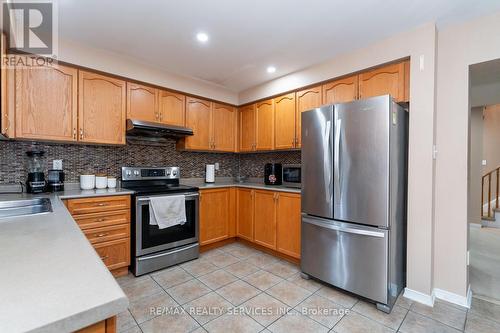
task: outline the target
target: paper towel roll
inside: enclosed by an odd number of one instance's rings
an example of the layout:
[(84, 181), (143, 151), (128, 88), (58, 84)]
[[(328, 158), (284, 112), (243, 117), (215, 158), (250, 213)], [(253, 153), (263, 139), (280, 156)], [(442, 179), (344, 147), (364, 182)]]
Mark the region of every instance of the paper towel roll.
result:
[(213, 164), (207, 164), (206, 167), (206, 178), (205, 182), (208, 183), (214, 183), (215, 181), (215, 165)]

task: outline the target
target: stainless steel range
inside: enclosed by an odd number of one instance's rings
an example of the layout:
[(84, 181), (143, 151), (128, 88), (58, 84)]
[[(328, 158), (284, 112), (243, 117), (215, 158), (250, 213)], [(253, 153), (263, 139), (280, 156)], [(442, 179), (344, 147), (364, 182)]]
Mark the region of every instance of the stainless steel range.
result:
[[(122, 167), (122, 187), (134, 191), (132, 210), (132, 272), (137, 276), (193, 259), (199, 257), (199, 195), (197, 187), (179, 185), (180, 173), (179, 167), (153, 167), (149, 168), (137, 167)], [(184, 195), (185, 204), (186, 222), (161, 229), (158, 225), (150, 224), (150, 204), (151, 198), (174, 196)]]

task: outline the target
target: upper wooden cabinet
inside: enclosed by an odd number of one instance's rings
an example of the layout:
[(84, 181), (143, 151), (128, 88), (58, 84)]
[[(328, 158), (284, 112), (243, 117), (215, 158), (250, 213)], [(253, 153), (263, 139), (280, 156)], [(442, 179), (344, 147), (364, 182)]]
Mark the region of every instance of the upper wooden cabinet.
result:
[(255, 205), (254, 218), (254, 242), (258, 244), (272, 249), (276, 249), (276, 207), (277, 193), (272, 191), (264, 190), (255, 190), (254, 205)]
[(158, 90), (158, 110), (159, 118), (160, 122), (167, 124), (179, 126), (185, 126), (185, 104), (186, 98), (184, 95), (164, 90)]
[(275, 126), (274, 119), (274, 109), (273, 105), (274, 103), (272, 99), (256, 103), (256, 150), (262, 150), (266, 151), (274, 149), (274, 130)]
[(240, 108), (239, 111), (239, 132), (240, 136), (239, 143), (239, 152), (245, 152), (254, 151), (256, 148), (256, 119), (255, 104), (251, 104)]
[(199, 150), (212, 150), (211, 132), (210, 131), (212, 102), (201, 99), (191, 97), (187, 97), (186, 104), (186, 127), (190, 128), (194, 131), (194, 136), (189, 136), (185, 138), (183, 147), (184, 149)]
[(90, 143), (119, 144), (125, 144), (126, 101), (126, 82), (121, 80), (116, 79), (91, 72), (79, 71), (79, 93), (78, 97), (79, 130), (78, 137), (79, 141)]
[(353, 101), (358, 99), (358, 76), (356, 75), (354, 76), (348, 77), (330, 82), (323, 85), (322, 89), (323, 91), (323, 103), (324, 105), (336, 103), (341, 103)]
[[(61, 65), (54, 65), (45, 67), (31, 67), (15, 68), (15, 75), (15, 138), (68, 141), (77, 141), (77, 123), (78, 69)], [(2, 124), (2, 128), (11, 126), (12, 119), (7, 119), (7, 124)], [(7, 118), (3, 117), (2, 122)]]
[(367, 72), (359, 74), (359, 99), (382, 95), (389, 94), (398, 102), (404, 102), (407, 95), (405, 91), (405, 82), (407, 81), (405, 78), (405, 62), (400, 62), (371, 70)]
[[(12, 71), (8, 71), (2, 60), (2, 63), (0, 63), (0, 86), (1, 90), (0, 95), (0, 134), (1, 134), (7, 137), (14, 137), (14, 122), (10, 120), (14, 118), (13, 114), (9, 114), (7, 90), (7, 86), (8, 84), (7, 80), (8, 72), (10, 78)], [(0, 53), (1, 59), (6, 59), (7, 46), (6, 41), (6, 36), (2, 32), (0, 43)]]
[(322, 86), (316, 86), (311, 88), (310, 88), (299, 91), (296, 94), (296, 142), (295, 147), (300, 149), (301, 145), (301, 113), (321, 106), (322, 104)]
[(254, 241), (254, 202), (255, 190), (239, 188), (237, 191), (237, 214), (236, 235), (249, 241)]
[(301, 246), (301, 199), (300, 194), (281, 192), (276, 192), (277, 197), (276, 200), (277, 204), (276, 211), (276, 250), (296, 258), (300, 258)]
[(230, 188), (221, 188), (219, 189), (201, 190), (200, 193), (200, 245), (204, 245), (223, 240), (229, 238), (229, 224), (231, 219)]
[(160, 121), (160, 118), (157, 105), (157, 101), (158, 93), (157, 89), (150, 87), (128, 82), (127, 85), (127, 116), (129, 119), (133, 119), (154, 122)]
[(211, 131), (212, 143), (212, 149), (216, 151), (233, 152), (236, 150), (236, 145), (237, 113), (236, 108), (224, 104), (214, 103), (213, 102)]
[(284, 95), (274, 99), (274, 114), (275, 118), (274, 141), (274, 149), (290, 149), (295, 147), (296, 143), (296, 104), (295, 93), (289, 93), (291, 94)]

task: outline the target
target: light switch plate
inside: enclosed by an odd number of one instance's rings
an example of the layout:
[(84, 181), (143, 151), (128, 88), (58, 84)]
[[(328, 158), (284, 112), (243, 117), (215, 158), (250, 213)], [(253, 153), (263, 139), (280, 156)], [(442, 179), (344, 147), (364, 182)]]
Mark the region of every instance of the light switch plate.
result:
[(482, 160), (482, 165), (485, 166), (487, 165), (487, 160)]
[(63, 168), (63, 161), (61, 160), (53, 160), (53, 169), (56, 170), (62, 170)]
[(215, 163), (215, 170), (217, 170), (217, 172), (220, 168), (220, 164), (219, 163)]

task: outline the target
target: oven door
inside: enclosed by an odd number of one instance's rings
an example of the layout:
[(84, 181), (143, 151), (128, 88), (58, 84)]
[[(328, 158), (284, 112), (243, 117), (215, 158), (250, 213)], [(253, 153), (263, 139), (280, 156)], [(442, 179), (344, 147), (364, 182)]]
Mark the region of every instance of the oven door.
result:
[[(136, 197), (135, 235), (136, 241), (136, 249), (135, 247), (136, 256), (139, 256), (173, 248), (197, 242), (199, 235), (199, 193), (185, 193), (186, 217), (187, 221), (182, 225), (176, 225), (165, 229), (161, 229), (156, 225), (150, 225), (150, 214), (149, 203), (151, 196), (140, 196)], [(169, 196), (162, 193), (162, 195), (156, 195), (153, 197)], [(175, 195), (179, 195), (177, 192)]]

